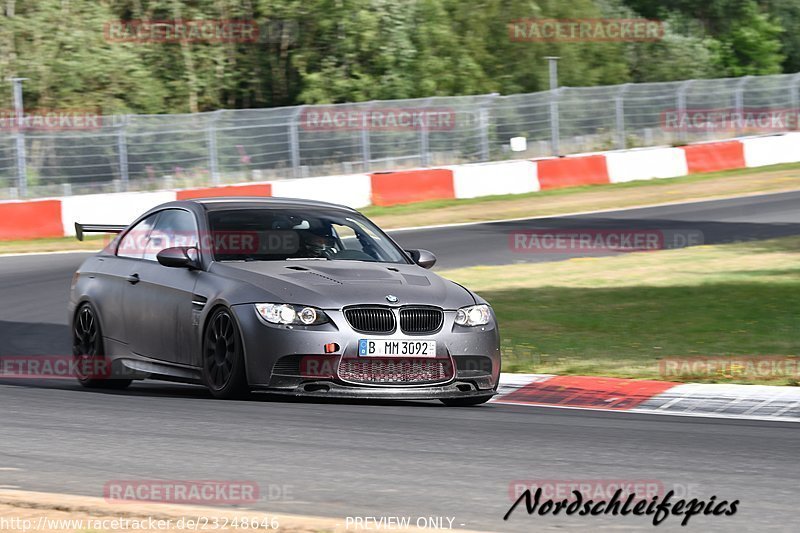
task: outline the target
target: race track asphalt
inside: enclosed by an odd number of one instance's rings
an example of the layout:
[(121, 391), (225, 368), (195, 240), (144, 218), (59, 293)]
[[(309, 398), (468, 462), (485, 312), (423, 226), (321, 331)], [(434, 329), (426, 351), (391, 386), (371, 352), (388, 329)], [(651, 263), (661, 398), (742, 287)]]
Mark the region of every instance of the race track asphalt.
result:
[[(454, 527), (493, 531), (651, 529), (647, 517), (528, 517), (520, 507), (507, 523), (501, 519), (511, 504), (509, 487), (518, 480), (560, 480), (653, 481), (691, 497), (741, 500), (738, 513), (732, 517), (694, 517), (683, 531), (793, 531), (798, 497), (800, 427), (787, 423), (674, 417), (491, 404), (476, 408), (446, 408), (435, 403), (310, 402), (261, 396), (246, 402), (215, 401), (200, 387), (144, 382), (122, 392), (89, 392), (68, 381), (37, 382), (7, 380), (0, 382), (0, 487), (101, 496), (104, 484), (114, 480), (145, 479), (180, 480), (216, 479), (249, 480), (259, 483), (266, 500), (252, 507), (263, 510), (325, 516), (455, 516)], [(707, 243), (800, 234), (800, 193), (752, 198), (633, 210), (585, 216), (408, 231), (395, 234), (405, 246), (432, 249), (445, 267), (521, 260), (508, 247), (509, 230), (554, 227), (688, 228), (701, 230)], [(65, 312), (70, 276), (86, 254), (52, 254), (0, 258), (0, 355), (65, 354), (69, 347)], [(679, 530), (678, 519), (670, 516), (658, 530)], [(534, 254), (525, 254), (522, 260), (542, 260)]]
[[(561, 217), (551, 217), (454, 226), (447, 228), (414, 229), (391, 233), (403, 247), (428, 249), (438, 256), (437, 268), (456, 268), (475, 265), (498, 265), (527, 262), (556, 261), (587, 254), (580, 250), (558, 252), (550, 249), (542, 253), (530, 248), (525, 251), (515, 251), (512, 246), (514, 234), (535, 231), (547, 232), (551, 231), (584, 233), (588, 230), (602, 234), (633, 235), (658, 235), (658, 244), (667, 247), (681, 247), (688, 241), (697, 244), (719, 244), (800, 234), (800, 191), (722, 200), (688, 203)], [(591, 255), (608, 255), (595, 252)]]

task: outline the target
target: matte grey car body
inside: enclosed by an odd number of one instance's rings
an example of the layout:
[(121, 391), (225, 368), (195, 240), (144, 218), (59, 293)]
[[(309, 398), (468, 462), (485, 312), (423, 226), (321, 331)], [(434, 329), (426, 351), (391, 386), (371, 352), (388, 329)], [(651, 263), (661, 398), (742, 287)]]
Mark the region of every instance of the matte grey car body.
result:
[[(487, 323), (477, 326), (457, 325), (457, 310), (487, 303), (473, 292), (426, 269), (436, 260), (430, 252), (415, 250), (405, 251), (372, 225), (364, 231), (397, 252), (398, 260), (312, 260), (308, 257), (265, 260), (233, 256), (225, 260), (202, 236), (216, 234), (208, 219), (221, 212), (283, 209), (351, 221), (356, 230), (369, 222), (353, 209), (320, 202), (288, 199), (221, 198), (171, 202), (152, 209), (131, 224), (101, 252), (86, 260), (77, 272), (72, 285), (69, 311), (75, 356), (102, 358), (113, 370), (112, 376), (88, 376), (81, 381), (87, 386), (125, 386), (133, 379), (159, 379), (206, 384), (217, 397), (235, 397), (252, 390), (307, 396), (382, 399), (439, 399), (452, 405), (471, 405), (487, 401), (496, 391), (500, 369), (499, 333), (492, 309)], [(420, 357), (373, 357), (359, 352), (359, 343), (372, 338), (391, 341), (436, 341), (436, 353)], [(323, 323), (311, 325), (271, 323), (256, 308), (256, 304), (311, 306), (327, 318)], [(188, 220), (187, 213), (194, 219), (199, 238), (195, 246), (165, 248), (157, 243), (158, 220)], [(132, 241), (139, 227), (146, 245), (141, 257), (124, 257), (124, 243)], [(393, 328), (375, 331), (377, 319), (393, 322)], [(339, 256), (366, 256), (363, 252), (340, 251)], [(224, 381), (216, 372), (228, 375), (233, 384)], [(90, 322), (96, 327), (94, 335), (87, 329)]]

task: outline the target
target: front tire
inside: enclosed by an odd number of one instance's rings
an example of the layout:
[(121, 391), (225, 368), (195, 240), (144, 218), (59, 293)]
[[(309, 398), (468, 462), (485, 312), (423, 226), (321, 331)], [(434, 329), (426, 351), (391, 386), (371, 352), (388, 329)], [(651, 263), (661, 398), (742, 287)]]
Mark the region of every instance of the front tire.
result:
[(452, 407), (466, 407), (479, 405), (488, 402), (493, 396), (476, 396), (478, 397), (456, 398), (440, 399), (441, 402), (447, 406)]
[(246, 376), (242, 343), (237, 324), (231, 312), (225, 308), (220, 308), (213, 313), (209, 321), (204, 334), (203, 347), (203, 366), (202, 371), (205, 384), (213, 396), (220, 399), (240, 399), (246, 397), (250, 392)]
[[(108, 379), (111, 369), (107, 366), (99, 321), (95, 312), (90, 304), (84, 303), (79, 309), (73, 322), (73, 355), (76, 365), (76, 376), (79, 383), (83, 386), (89, 388), (116, 389), (123, 389), (129, 386), (133, 380), (127, 379)], [(97, 377), (96, 369), (102, 369), (100, 373), (101, 377)]]

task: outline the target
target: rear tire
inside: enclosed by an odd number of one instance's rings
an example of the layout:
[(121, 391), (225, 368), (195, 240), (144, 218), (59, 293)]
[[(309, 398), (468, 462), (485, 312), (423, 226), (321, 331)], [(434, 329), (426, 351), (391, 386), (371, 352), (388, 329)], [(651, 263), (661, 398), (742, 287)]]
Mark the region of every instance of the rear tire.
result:
[(466, 407), (479, 405), (488, 402), (493, 396), (478, 396), (476, 397), (460, 398), (456, 398), (440, 399), (441, 402), (447, 406), (452, 407)]
[[(110, 374), (110, 368), (106, 366), (106, 362), (99, 321), (93, 307), (88, 303), (84, 303), (79, 309), (75, 316), (73, 323), (73, 355), (76, 365), (76, 376), (79, 383), (83, 386), (89, 388), (112, 389), (118, 390), (126, 388), (131, 384), (132, 380), (128, 379), (108, 379), (104, 377), (99, 378), (90, 370), (102, 369), (101, 375), (106, 376)], [(82, 373), (89, 368), (89, 373)]]
[(203, 365), (202, 370), (204, 382), (213, 396), (220, 399), (242, 399), (248, 397), (250, 390), (246, 377), (244, 357), (241, 338), (237, 324), (231, 312), (226, 308), (220, 308), (213, 312), (208, 322), (203, 339)]

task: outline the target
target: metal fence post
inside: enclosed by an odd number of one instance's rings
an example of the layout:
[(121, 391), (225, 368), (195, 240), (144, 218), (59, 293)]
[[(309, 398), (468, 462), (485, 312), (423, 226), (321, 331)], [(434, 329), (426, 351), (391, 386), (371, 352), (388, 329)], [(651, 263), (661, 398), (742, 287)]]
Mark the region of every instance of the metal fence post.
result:
[(549, 86), (550, 110), (551, 138), (551, 147), (552, 155), (556, 156), (560, 156), (560, 135), (559, 104), (558, 99), (561, 93), (558, 82), (558, 70), (557, 66), (560, 56), (546, 56), (548, 63)]
[(16, 137), (17, 186), (18, 196), (23, 198), (27, 196), (27, 178), (25, 136), (22, 130), (22, 125), (18, 125), (18, 130)]
[(480, 161), (484, 162), (489, 160), (489, 147), (488, 122), (489, 124), (488, 112), (486, 108), (482, 106), (479, 111), (479, 119), (481, 135)]
[[(793, 75), (790, 85), (790, 101), (792, 117), (800, 117), (800, 99), (798, 96), (798, 88), (800, 85), (800, 73)], [(793, 120), (789, 125), (788, 129), (793, 130), (799, 129), (798, 120)]]
[(361, 133), (361, 140), (362, 160), (363, 170), (367, 173), (370, 169), (371, 161), (371, 157), (370, 136), (368, 128), (362, 126)]
[[(686, 94), (694, 80), (687, 80), (679, 87), (676, 95), (677, 97), (677, 111), (679, 124), (685, 123), (686, 115)], [(679, 127), (678, 136), (680, 142), (686, 142), (687, 138), (687, 132), (685, 128)]]
[(550, 106), (551, 143), (551, 155), (560, 156), (560, 132), (559, 99), (562, 88), (549, 90)]
[(737, 82), (735, 91), (735, 113), (739, 118), (736, 124), (736, 131), (739, 136), (742, 132), (742, 122), (744, 118), (744, 90), (746, 84), (752, 76), (745, 76)]
[(218, 151), (216, 129), (216, 124), (221, 110), (214, 111), (208, 124), (207, 133), (207, 138), (209, 150), (209, 166), (212, 185), (218, 185), (220, 182), (220, 177), (218, 163)]
[(118, 131), (117, 140), (121, 186), (123, 191), (129, 191), (129, 178), (128, 159), (126, 133), (126, 127), (129, 119), (129, 115), (124, 115)]
[(620, 149), (625, 149), (627, 144), (626, 137), (624, 115), (624, 95), (630, 86), (630, 84), (626, 83), (621, 86), (619, 91), (615, 98), (616, 119), (617, 141), (617, 147)]
[(27, 196), (27, 170), (26, 151), (24, 129), (24, 112), (22, 86), (22, 82), (28, 78), (11, 78), (13, 90), (13, 97), (16, 117), (17, 131), (16, 138), (17, 186), (18, 196), (23, 198)]
[(423, 121), (420, 127), (420, 156), (421, 166), (426, 167), (430, 165), (430, 155), (429, 136), (427, 126)]
[(492, 93), (487, 95), (486, 104), (482, 103), (479, 111), (479, 115), (481, 134), (481, 141), (480, 160), (483, 162), (490, 160), (490, 144), (489, 140), (490, 120), (489, 108), (493, 105), (495, 98), (499, 96), (499, 93)]
[(290, 119), (289, 130), (290, 153), (292, 169), (292, 175), (296, 178), (300, 176), (300, 151), (299, 144), (298, 121), (300, 114), (305, 108), (307, 106), (298, 106)]
[[(429, 132), (426, 120), (422, 120), (420, 127), (420, 159), (422, 168), (430, 166), (430, 153)], [(425, 109), (430, 102), (430, 98), (425, 101), (422, 107)]]
[(363, 171), (367, 173), (370, 169), (371, 163), (371, 154), (369, 122), (369, 114), (373, 101), (366, 103), (367, 107), (366, 111), (362, 117), (360, 134), (361, 146), (361, 152)]

